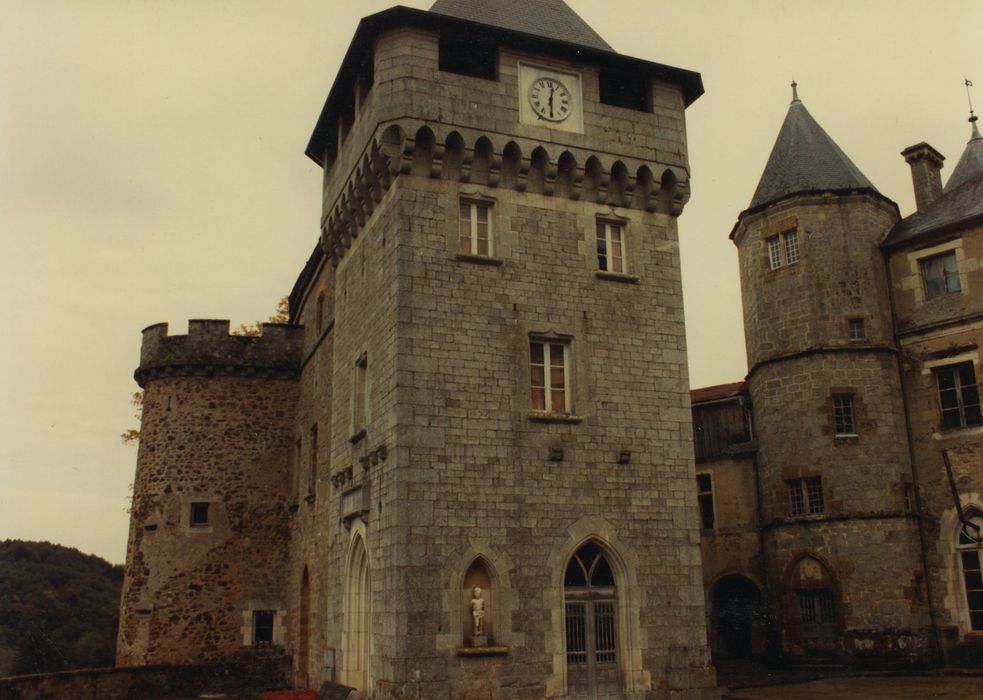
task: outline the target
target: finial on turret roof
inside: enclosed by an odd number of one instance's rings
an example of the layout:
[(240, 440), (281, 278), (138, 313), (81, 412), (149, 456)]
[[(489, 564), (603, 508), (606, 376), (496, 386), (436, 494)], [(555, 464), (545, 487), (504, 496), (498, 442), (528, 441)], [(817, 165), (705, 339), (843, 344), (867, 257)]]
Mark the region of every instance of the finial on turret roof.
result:
[(797, 93), (797, 82), (793, 79), (791, 85), (793, 92), (793, 96), (792, 103), (799, 102), (801, 101)]
[(970, 116), (968, 120), (971, 124), (972, 129), (971, 140), (983, 138), (976, 123), (978, 119), (974, 112), (969, 88), (973, 86), (973, 82), (964, 77), (964, 82), (967, 92), (967, 100), (968, 100)]

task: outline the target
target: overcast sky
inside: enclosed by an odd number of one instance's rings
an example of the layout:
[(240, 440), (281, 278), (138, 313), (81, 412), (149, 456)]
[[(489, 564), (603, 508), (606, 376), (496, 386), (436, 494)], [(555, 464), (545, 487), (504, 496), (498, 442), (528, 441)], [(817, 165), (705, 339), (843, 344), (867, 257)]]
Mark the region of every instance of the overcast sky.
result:
[[(302, 153), (359, 17), (390, 7), (390, 2), (161, 0), (157, 2), (89, 0), (0, 0), (0, 286), (3, 302), (0, 319), (0, 537), (59, 542), (121, 563), (125, 553), (128, 496), (137, 449), (120, 444), (119, 433), (135, 425), (130, 401), (142, 327), (165, 320), (182, 333), (188, 318), (231, 318), (233, 325), (270, 316), (279, 298), (287, 294), (318, 236), (320, 172)], [(746, 370), (735, 251), (727, 236), (738, 214), (748, 204), (787, 109), (793, 76), (806, 107), (881, 192), (912, 213), (911, 180), (899, 150), (926, 140), (948, 157), (949, 173), (970, 135), (963, 75), (979, 82), (974, 97), (983, 109), (983, 1), (945, 0), (928, 16), (924, 0), (701, 1), (567, 0), (618, 52), (701, 72), (707, 92), (687, 111), (693, 196), (680, 222), (692, 386), (741, 380)], [(406, 5), (426, 9), (432, 3), (407, 0)]]

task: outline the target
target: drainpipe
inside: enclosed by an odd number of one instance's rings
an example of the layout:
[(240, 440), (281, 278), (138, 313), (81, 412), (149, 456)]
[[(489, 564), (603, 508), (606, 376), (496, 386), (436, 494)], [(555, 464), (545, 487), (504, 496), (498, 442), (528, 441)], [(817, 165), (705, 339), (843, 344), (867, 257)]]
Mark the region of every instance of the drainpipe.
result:
[(906, 434), (915, 499), (916, 516), (918, 527), (921, 559), (926, 585), (926, 594), (928, 598), (930, 621), (933, 631), (938, 662), (944, 664), (944, 658), (941, 631), (938, 625), (932, 579), (929, 568), (919, 476), (915, 451), (910, 408), (904, 372), (904, 361), (901, 342), (898, 332), (896, 305), (893, 291), (894, 287), (889, 258), (881, 252), (885, 266), (890, 304), (892, 327), (896, 351), (896, 356)]

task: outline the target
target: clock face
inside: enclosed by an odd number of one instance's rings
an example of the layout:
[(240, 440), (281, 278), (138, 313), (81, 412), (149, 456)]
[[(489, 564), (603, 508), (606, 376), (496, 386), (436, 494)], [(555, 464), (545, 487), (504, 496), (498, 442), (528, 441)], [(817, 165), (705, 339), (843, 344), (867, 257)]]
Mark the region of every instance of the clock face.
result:
[(531, 107), (539, 118), (555, 122), (561, 122), (570, 116), (572, 108), (572, 97), (568, 88), (557, 79), (549, 77), (542, 77), (535, 80), (530, 86), (528, 95)]

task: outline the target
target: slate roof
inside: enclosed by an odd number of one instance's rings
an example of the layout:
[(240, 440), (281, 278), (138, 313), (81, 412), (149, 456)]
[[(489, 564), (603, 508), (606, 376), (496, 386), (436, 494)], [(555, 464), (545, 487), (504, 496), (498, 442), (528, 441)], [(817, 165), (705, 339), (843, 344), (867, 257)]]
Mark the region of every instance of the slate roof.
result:
[(977, 126), (975, 117), (970, 119), (972, 126), (971, 137), (961, 157), (951, 174), (944, 188), (944, 193), (948, 193), (969, 180), (983, 173), (983, 138)]
[(730, 383), (717, 385), (690, 390), (691, 403), (695, 405), (703, 402), (714, 401), (738, 396), (745, 391), (746, 385), (746, 381), (741, 381)]
[(561, 0), (437, 0), (429, 11), (473, 22), (581, 45), (600, 50), (613, 51), (612, 47), (569, 7)]
[(973, 178), (951, 189), (947, 186), (943, 196), (927, 206), (896, 223), (882, 243), (882, 247), (888, 248), (903, 245), (917, 239), (971, 225), (975, 222), (983, 223), (983, 170)]
[(796, 95), (791, 104), (749, 208), (753, 209), (775, 201), (796, 192), (864, 189), (877, 190), (843, 152), (815, 120)]

